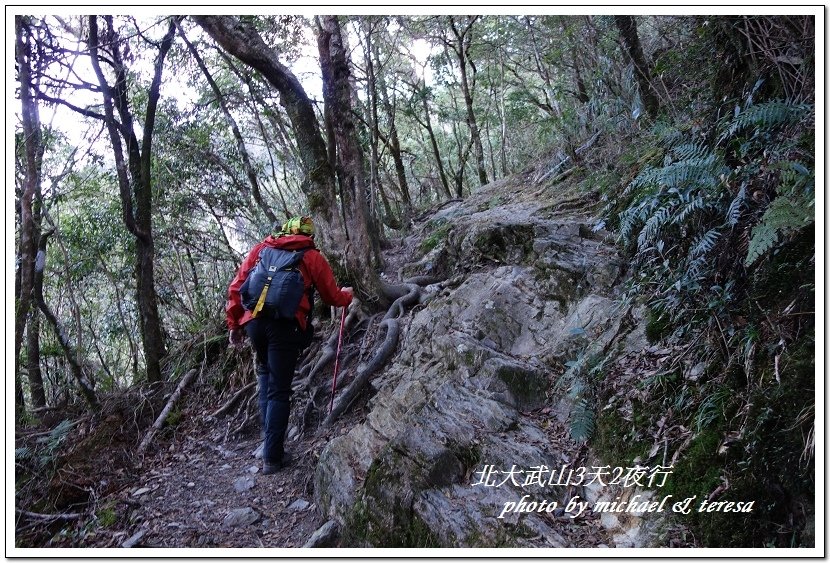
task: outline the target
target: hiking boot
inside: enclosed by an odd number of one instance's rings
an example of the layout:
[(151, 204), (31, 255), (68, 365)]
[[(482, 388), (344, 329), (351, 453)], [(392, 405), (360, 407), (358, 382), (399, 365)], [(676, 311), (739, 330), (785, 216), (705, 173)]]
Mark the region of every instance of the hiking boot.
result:
[(262, 473), (264, 475), (268, 475), (276, 473), (282, 469), (281, 463), (273, 464), (264, 461)]
[(273, 463), (267, 462), (267, 461), (263, 463), (262, 475), (268, 475), (276, 473), (290, 464), (292, 460), (290, 456), (286, 453), (284, 453), (281, 461)]

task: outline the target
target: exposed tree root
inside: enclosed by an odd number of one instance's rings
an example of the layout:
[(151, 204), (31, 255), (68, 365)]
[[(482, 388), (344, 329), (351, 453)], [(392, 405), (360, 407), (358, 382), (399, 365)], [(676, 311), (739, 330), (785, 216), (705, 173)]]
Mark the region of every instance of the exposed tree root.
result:
[(441, 280), (431, 275), (421, 275), (405, 279), (403, 284), (415, 284), (419, 286), (424, 286), (437, 283)]
[(353, 382), (348, 386), (337, 400), (331, 412), (324, 421), (324, 425), (331, 425), (339, 416), (345, 412), (374, 373), (384, 365), (386, 361), (396, 348), (399, 334), (399, 323), (397, 318), (388, 318), (381, 322), (380, 327), (386, 329), (386, 336), (383, 342), (367, 365), (359, 370)]
[(71, 513), (47, 514), (35, 513), (19, 509), (16, 509), (16, 513), (22, 517), (33, 520), (42, 521), (73, 520), (83, 518), (87, 514), (81, 513)]
[(257, 417), (259, 415), (257, 401), (257, 393), (253, 392), (244, 403), (244, 405), (240, 412), (245, 414), (245, 416), (241, 423), (233, 430), (232, 434), (237, 435), (243, 433), (246, 429)]
[[(338, 331), (333, 331), (328, 339), (323, 346), (322, 353), (315, 363), (309, 374), (305, 379), (297, 383), (304, 383), (307, 385), (318, 376), (334, 358), (336, 351), (338, 336)], [(347, 334), (356, 321), (362, 321), (363, 314), (360, 310), (359, 306), (350, 306), (348, 314), (345, 321), (344, 330)], [(310, 355), (305, 362), (309, 362), (313, 359)], [(295, 385), (298, 389), (301, 385)]]
[(388, 359), (396, 349), (400, 332), (399, 319), (404, 313), (407, 307), (411, 306), (418, 302), (421, 292), (421, 287), (414, 283), (406, 283), (400, 286), (386, 286), (384, 289), (389, 291), (390, 295), (398, 295), (382, 319), (379, 328), (386, 331), (384, 340), (371, 359), (365, 366), (359, 368), (354, 379), (336, 401), (331, 411), (324, 420), (324, 425), (329, 426), (341, 415), (347, 410), (374, 374), (383, 367)]
[[(359, 301), (355, 299), (349, 308), (344, 323), (344, 345), (340, 362), (343, 369), (337, 380), (336, 397), (332, 411), (323, 419), (322, 424), (330, 425), (349, 409), (374, 374), (381, 370), (397, 348), (400, 331), (399, 319), (405, 314), (406, 310), (419, 302), (422, 296), (422, 285), (437, 283), (433, 276), (418, 276), (407, 279), (403, 284), (383, 284), (384, 297), (392, 303), (377, 325), (362, 311)], [(336, 323), (332, 323), (331, 332), (327, 338), (309, 350), (298, 366), (296, 379), (291, 387), (295, 395), (305, 394), (307, 398), (298, 415), (297, 425), (300, 433), (306, 432), (330, 404), (332, 391), (331, 378), (326, 376), (326, 370), (331, 368), (335, 357), (339, 334)], [(251, 382), (237, 391), (209, 416), (211, 417), (230, 416), (225, 431), (225, 439), (243, 433), (258, 416), (256, 382)], [(353, 364), (358, 356), (370, 356), (369, 360), (355, 369)], [(382, 335), (384, 341), (372, 352), (371, 342)]]
[(383, 319), (384, 321), (393, 318), (399, 318), (405, 312), (405, 308), (413, 305), (418, 301), (421, 291), (421, 289), (419, 285), (412, 283), (407, 283), (402, 286), (407, 288), (408, 292), (399, 297), (393, 302)]

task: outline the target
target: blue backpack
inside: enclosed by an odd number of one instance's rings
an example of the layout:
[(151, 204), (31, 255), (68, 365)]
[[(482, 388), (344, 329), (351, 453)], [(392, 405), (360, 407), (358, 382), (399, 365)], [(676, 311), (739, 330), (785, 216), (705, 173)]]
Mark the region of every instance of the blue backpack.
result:
[(240, 291), (244, 308), (253, 311), (252, 317), (289, 318), (294, 317), (304, 292), (304, 282), (299, 266), (307, 249), (295, 250), (287, 250), (265, 247), (260, 253), (258, 262), (245, 281)]

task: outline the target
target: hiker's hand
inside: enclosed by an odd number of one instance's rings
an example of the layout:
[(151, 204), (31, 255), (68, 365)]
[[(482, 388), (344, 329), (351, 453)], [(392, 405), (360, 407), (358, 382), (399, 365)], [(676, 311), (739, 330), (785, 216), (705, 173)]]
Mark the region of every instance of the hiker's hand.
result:
[(242, 348), (244, 344), (244, 340), (245, 336), (241, 329), (231, 329), (229, 333), (229, 342), (232, 347), (238, 350)]

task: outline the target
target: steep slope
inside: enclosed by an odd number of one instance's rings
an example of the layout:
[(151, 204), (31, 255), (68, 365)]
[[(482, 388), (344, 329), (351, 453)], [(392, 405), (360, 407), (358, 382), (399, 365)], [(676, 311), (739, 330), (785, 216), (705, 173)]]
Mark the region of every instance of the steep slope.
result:
[[(217, 326), (195, 341), (180, 363), (201, 370), (196, 383), (145, 458), (96, 484), (82, 483), (98, 502), (59, 531), (49, 521), (32, 545), (79, 546), (294, 548), (299, 547), (710, 547), (688, 524), (706, 525), (707, 538), (734, 547), (757, 518), (792, 519), (791, 527), (781, 527), (781, 542), (790, 541), (795, 528), (810, 542), (812, 508), (800, 498), (790, 497), (779, 514), (758, 501), (755, 514), (696, 511), (703, 501), (735, 498), (745, 505), (760, 497), (730, 486), (724, 453), (739, 462), (741, 435), (721, 426), (694, 427), (700, 413), (681, 413), (680, 402), (666, 391), (673, 376), (678, 397), (697, 392), (692, 385), (714, 370), (689, 351), (705, 339), (650, 342), (645, 336), (655, 323), (627, 289), (628, 264), (605, 231), (596, 228), (600, 197), (584, 188), (594, 180), (584, 171), (555, 176), (545, 170), (532, 171), (487, 185), (466, 199), (449, 201), (416, 221), (410, 234), (386, 250), (389, 280), (433, 280), (421, 290), (419, 303), (399, 317), (400, 335), (394, 354), (334, 425), (323, 424), (331, 381), (331, 365), (320, 359), (337, 335), (338, 323), (319, 318), (318, 339), (305, 358), (308, 369), (297, 377), (288, 444), (297, 461), (277, 476), (262, 476), (251, 454), (259, 441), (250, 351), (227, 350), (224, 327)], [(377, 317), (365, 317), (344, 340), (341, 381), (348, 383), (377, 347)], [(781, 379), (791, 378), (792, 366), (782, 360)], [(62, 492), (70, 482), (65, 475), (55, 483)], [(698, 494), (686, 507), (674, 505)]]
[[(322, 510), (341, 526), (344, 546), (531, 546), (642, 545), (649, 540), (639, 535), (639, 522), (621, 524), (573, 507), (578, 500), (586, 505), (618, 492), (598, 479), (554, 478), (551, 470), (590, 470), (594, 463), (589, 451), (576, 441), (582, 420), (578, 358), (615, 348), (625, 352), (646, 347), (642, 334), (632, 330), (629, 310), (615, 301), (615, 285), (624, 273), (624, 264), (601, 230), (593, 233), (589, 198), (565, 198), (562, 184), (536, 184), (533, 173), (490, 184), (468, 199), (450, 203), (417, 226), (421, 255), (400, 269), (402, 276), (431, 275), (444, 281), (431, 285), (402, 336), (397, 355), (372, 384), (377, 393), (371, 400), (365, 420), (331, 442), (323, 452), (315, 474), (315, 497)], [(520, 514), (506, 509), (522, 501), (535, 503), (536, 513)]]

